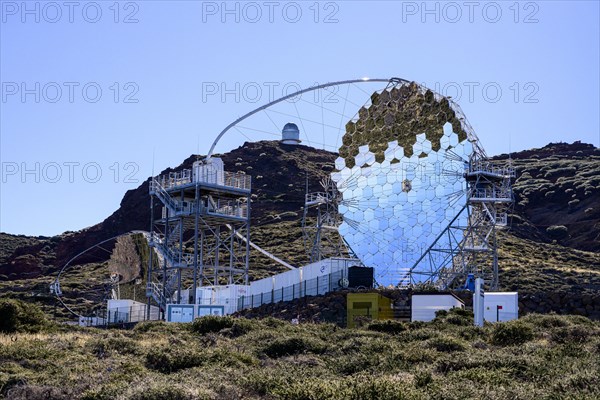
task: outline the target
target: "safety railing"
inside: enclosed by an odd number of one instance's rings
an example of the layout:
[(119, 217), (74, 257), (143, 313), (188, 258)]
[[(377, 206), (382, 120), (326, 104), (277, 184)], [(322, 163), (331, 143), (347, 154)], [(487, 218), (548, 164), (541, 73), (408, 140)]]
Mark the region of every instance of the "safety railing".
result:
[(313, 205), (326, 203), (328, 200), (327, 194), (323, 192), (318, 192), (314, 193), (307, 193), (305, 196), (305, 204), (308, 205)]
[(160, 319), (160, 313), (157, 307), (151, 307), (149, 315), (148, 314), (148, 305), (145, 304), (141, 305), (137, 305), (100, 310), (93, 316), (81, 316), (78, 322), (80, 326), (93, 326), (98, 327), (136, 323), (140, 322)]
[(153, 282), (149, 282), (148, 284), (147, 282), (146, 294), (148, 297), (152, 297), (155, 301), (158, 304), (162, 306), (167, 303), (166, 302), (163, 293), (162, 284), (157, 283)]
[(173, 172), (154, 178), (162, 187), (168, 190), (182, 186), (186, 186), (195, 182), (236, 189), (247, 190), (251, 190), (251, 176), (238, 172), (234, 173), (225, 171), (200, 171), (195, 175), (191, 169), (184, 169), (180, 171)]
[(251, 188), (251, 176), (245, 174), (228, 172), (225, 172), (224, 185), (227, 187), (232, 187), (237, 189), (250, 190)]
[(510, 166), (499, 166), (493, 163), (485, 161), (480, 161), (472, 164), (470, 168), (470, 173), (487, 173), (499, 176), (506, 177), (516, 177), (515, 169)]
[(215, 199), (209, 206), (207, 210), (208, 214), (244, 218), (244, 219), (248, 217), (248, 205), (237, 200), (225, 199)]
[(341, 288), (341, 280), (346, 277), (345, 271), (342, 270), (300, 282), (296, 284), (248, 296), (243, 296), (238, 299), (238, 310), (259, 307), (264, 304), (268, 304), (289, 301), (309, 296), (314, 296), (323, 295), (327, 293)]
[(475, 200), (479, 199), (483, 200), (506, 201), (512, 201), (512, 194), (509, 189), (489, 188), (475, 188), (471, 190), (471, 200)]
[(149, 190), (150, 194), (154, 194), (168, 207), (174, 212), (177, 207), (177, 203), (166, 191), (163, 184), (157, 179), (153, 178), (150, 182), (149, 186)]
[(496, 225), (501, 226), (507, 226), (508, 224), (508, 214), (506, 213), (501, 213), (497, 215), (496, 216)]
[(181, 252), (176, 252), (172, 249), (165, 245), (164, 240), (160, 236), (153, 232), (150, 238), (150, 245), (156, 249), (161, 252), (161, 256), (165, 257), (172, 268), (177, 264), (184, 264), (191, 265), (193, 262), (193, 254)]

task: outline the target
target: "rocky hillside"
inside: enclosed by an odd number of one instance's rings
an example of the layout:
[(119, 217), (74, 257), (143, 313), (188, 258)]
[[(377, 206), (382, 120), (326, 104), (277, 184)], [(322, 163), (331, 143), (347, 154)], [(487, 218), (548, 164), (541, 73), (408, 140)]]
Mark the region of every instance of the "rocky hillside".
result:
[[(517, 169), (515, 185), (516, 202), (511, 230), (503, 234), (500, 251), (501, 285), (504, 289), (519, 290), (525, 295), (536, 299), (527, 308), (540, 309), (536, 304), (547, 304), (543, 307), (560, 313), (562, 304), (570, 304), (567, 311), (594, 315), (600, 312), (579, 299), (564, 301), (585, 292), (594, 300), (600, 291), (600, 152), (595, 146), (576, 142), (572, 144), (560, 143), (512, 154), (510, 158)], [(253, 177), (253, 221), (252, 240), (297, 266), (307, 262), (301, 235), (302, 208), (307, 178), (312, 192), (320, 189), (319, 181), (333, 169), (336, 154), (304, 146), (287, 146), (271, 141), (248, 143), (222, 156), (228, 171), (243, 171)], [(0, 295), (24, 298), (47, 288), (48, 277), (74, 255), (104, 239), (135, 229), (148, 229), (150, 216), (147, 180), (136, 189), (128, 191), (123, 198), (120, 208), (104, 221), (88, 229), (52, 237), (29, 237), (0, 234), (0, 282)], [(251, 266), (251, 278), (260, 278), (276, 271), (278, 267), (254, 254)], [(76, 296), (85, 296), (85, 282), (92, 278), (89, 271), (81, 269)], [(165, 173), (191, 167), (197, 157), (192, 155), (178, 167), (161, 172)], [(508, 154), (495, 157), (498, 162), (508, 162)], [(79, 265), (99, 261), (78, 258)]]
[[(521, 237), (550, 243), (555, 241), (564, 246), (596, 252), (600, 251), (600, 151), (592, 145), (576, 142), (572, 144), (562, 143), (552, 143), (542, 148), (518, 152), (510, 155), (513, 164), (517, 170), (517, 177), (514, 187), (516, 197), (513, 222), (513, 232)], [(507, 160), (509, 155), (500, 155), (495, 160)]]
[[(301, 218), (307, 179), (312, 192), (320, 189), (319, 183), (334, 167), (335, 154), (305, 146), (289, 146), (270, 141), (248, 143), (226, 154), (216, 155), (224, 160), (226, 171), (241, 171), (253, 176), (253, 185), (252, 224), (257, 228), (274, 222), (289, 221), (297, 221)], [(52, 238), (17, 236), (0, 232), (0, 280), (28, 278), (44, 275), (55, 271), (75, 255), (101, 241), (132, 230), (147, 230), (150, 222), (150, 200), (148, 192), (149, 179), (137, 188), (126, 192), (121, 202), (119, 209), (101, 223), (78, 232), (69, 232)], [(177, 167), (164, 170), (162, 174), (192, 167), (198, 156), (192, 155)], [(79, 263), (99, 261), (96, 259), (77, 258)]]

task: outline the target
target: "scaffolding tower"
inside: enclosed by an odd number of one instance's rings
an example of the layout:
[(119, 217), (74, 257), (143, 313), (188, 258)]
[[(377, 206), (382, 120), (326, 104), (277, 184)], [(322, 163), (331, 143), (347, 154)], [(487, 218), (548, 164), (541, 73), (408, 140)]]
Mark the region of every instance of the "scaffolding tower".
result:
[(346, 255), (347, 247), (338, 231), (338, 227), (342, 222), (342, 217), (338, 210), (338, 206), (342, 200), (342, 195), (337, 189), (334, 182), (330, 178), (326, 178), (321, 181), (322, 191), (318, 192), (308, 193), (308, 182), (307, 185), (307, 192), (305, 198), (304, 210), (302, 223), (304, 244), (309, 258), (309, 262), (312, 263), (328, 258), (339, 257)]
[[(496, 231), (508, 226), (508, 215), (514, 201), (512, 181), (515, 176), (515, 171), (510, 162), (506, 165), (495, 164), (476, 151), (465, 164), (465, 170), (462, 174), (466, 181), (466, 203), (462, 209), (424, 252), (411, 268), (409, 273), (400, 281), (400, 285), (405, 287), (425, 283), (432, 284), (442, 290), (464, 288), (469, 275), (479, 278), (483, 278), (489, 290), (499, 290), (497, 242)], [(458, 223), (466, 213), (467, 226)], [(446, 157), (452, 157), (451, 153)]]
[[(168, 303), (197, 303), (196, 290), (190, 290), (190, 299), (181, 299), (182, 288), (238, 284), (248, 284), (248, 275), (250, 244), (250, 219), (251, 177), (242, 173), (225, 172), (221, 158), (213, 157), (194, 163), (192, 169), (186, 169), (151, 178), (149, 192), (151, 196), (151, 231), (148, 240), (151, 248), (148, 271), (146, 296), (149, 305), (154, 301), (164, 314)], [(155, 205), (157, 200), (162, 207), (160, 218), (155, 218)], [(158, 257), (158, 263), (154, 263), (153, 257)]]

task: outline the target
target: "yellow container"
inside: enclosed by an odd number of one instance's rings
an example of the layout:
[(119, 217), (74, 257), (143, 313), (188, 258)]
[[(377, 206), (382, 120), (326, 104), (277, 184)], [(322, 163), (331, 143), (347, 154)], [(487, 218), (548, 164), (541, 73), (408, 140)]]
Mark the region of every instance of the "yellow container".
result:
[(391, 305), (392, 300), (377, 293), (348, 293), (347, 298), (347, 327), (351, 328), (356, 326), (356, 318), (363, 318), (375, 320), (380, 320), (393, 319), (393, 313)]

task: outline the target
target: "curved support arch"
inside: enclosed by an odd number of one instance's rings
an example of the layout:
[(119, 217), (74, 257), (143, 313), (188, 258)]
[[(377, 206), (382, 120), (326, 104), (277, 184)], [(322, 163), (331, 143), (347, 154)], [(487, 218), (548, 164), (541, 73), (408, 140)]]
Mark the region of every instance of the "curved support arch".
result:
[[(123, 236), (135, 234), (149, 234), (149, 232), (140, 230), (134, 230), (104, 240), (89, 247), (76, 255), (69, 260), (65, 264), (58, 273), (57, 277), (55, 278), (54, 283), (60, 285), (60, 278), (61, 276), (73, 261), (90, 250), (103, 244), (116, 239)], [(57, 298), (66, 309), (74, 315), (78, 317), (84, 317), (76, 312), (67, 305), (62, 299), (60, 295), (56, 295)]]
[(410, 81), (400, 78), (391, 78), (387, 79), (377, 78), (364, 78), (358, 79), (331, 82), (307, 88), (282, 97), (266, 104), (240, 117), (231, 123), (221, 131), (213, 143), (206, 158), (210, 158), (214, 152), (216, 146), (225, 133), (240, 122), (249, 117), (273, 105), (305, 93), (310, 92), (329, 87), (347, 84), (369, 82), (378, 82), (395, 84), (402, 83), (410, 83)]
[[(392, 85), (405, 84), (409, 84), (411, 81), (401, 78), (393, 77), (388, 79), (380, 78), (367, 78), (346, 80), (331, 82), (303, 89), (270, 102), (261, 106), (238, 118), (225, 127), (218, 135), (212, 144), (206, 158), (207, 159), (211, 158), (218, 143), (225, 134), (233, 127), (247, 118), (276, 104), (297, 96), (306, 93), (329, 87), (348, 84), (371, 82), (376, 82), (387, 83)], [(480, 144), (478, 139), (473, 129), (467, 120), (460, 106), (450, 98), (448, 99), (453, 109), (457, 112), (465, 130), (466, 130), (478, 153), (485, 158), (487, 157), (483, 148)], [(436, 95), (440, 97), (446, 97), (430, 89)]]

